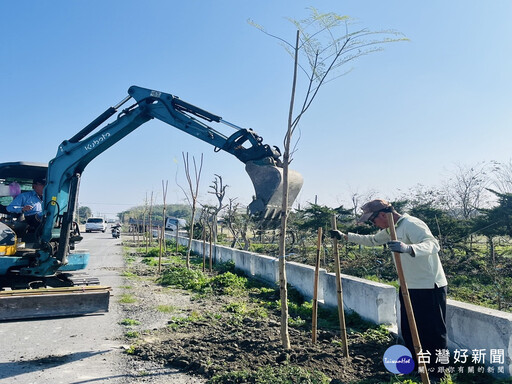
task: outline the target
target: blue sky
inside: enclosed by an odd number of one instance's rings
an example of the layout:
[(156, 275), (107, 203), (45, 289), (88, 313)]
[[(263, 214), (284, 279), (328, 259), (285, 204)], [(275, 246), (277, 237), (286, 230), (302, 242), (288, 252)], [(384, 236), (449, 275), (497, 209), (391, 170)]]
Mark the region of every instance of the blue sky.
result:
[[(372, 192), (389, 200), (418, 184), (436, 186), (448, 177), (455, 164), (469, 165), (492, 160), (506, 162), (511, 158), (512, 92), (512, 4), (509, 0), (477, 1), (431, 1), (427, 2), (338, 0), (312, 1), (251, 1), (231, 0), (201, 1), (147, 0), (30, 1), (0, 2), (0, 99), (2, 146), (0, 161), (26, 161), (47, 162), (55, 156), (59, 144), (76, 133), (106, 109), (123, 99), (132, 84), (173, 94), (242, 127), (253, 128), (269, 144), (281, 147), (286, 125), (291, 82), (292, 60), (278, 43), (246, 23), (249, 18), (280, 37), (293, 41), (294, 27), (286, 18), (302, 19), (308, 16), (307, 6), (356, 18), (358, 25), (372, 30), (393, 29), (401, 32), (411, 41), (386, 45), (384, 51), (365, 56), (350, 65), (351, 72), (326, 85), (300, 124), (300, 139), (292, 168), (304, 175), (305, 185), (297, 201), (303, 204), (313, 201), (330, 206), (350, 205), (350, 194)], [(228, 186), (227, 195), (247, 204), (253, 194), (252, 185), (240, 161), (227, 153), (214, 153), (212, 147), (164, 123), (152, 121), (146, 124), (94, 160), (83, 173), (79, 203), (91, 207), (94, 213), (108, 216), (142, 203), (153, 194), (156, 203), (162, 202), (162, 180), (168, 180), (167, 203), (183, 202), (184, 197), (175, 180), (186, 187), (181, 154), (187, 152), (198, 159), (204, 153), (200, 202), (213, 202), (209, 189), (215, 174), (221, 174)], [(228, 127), (218, 127), (226, 135), (233, 133)]]

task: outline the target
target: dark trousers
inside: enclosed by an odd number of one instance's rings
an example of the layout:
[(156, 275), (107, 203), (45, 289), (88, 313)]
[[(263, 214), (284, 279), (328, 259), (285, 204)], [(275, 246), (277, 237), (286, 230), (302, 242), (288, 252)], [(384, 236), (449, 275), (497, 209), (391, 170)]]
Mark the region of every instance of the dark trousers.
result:
[[(436, 355), (436, 350), (447, 348), (446, 327), (446, 302), (447, 286), (440, 288), (436, 287), (432, 289), (408, 289), (409, 293), (423, 353), (430, 352), (430, 363), (426, 365), (430, 367), (435, 367)], [(400, 301), (401, 323), (401, 330), (405, 345), (414, 355), (415, 353), (409, 324), (401, 290), (399, 296)], [(418, 361), (416, 357), (415, 361)]]

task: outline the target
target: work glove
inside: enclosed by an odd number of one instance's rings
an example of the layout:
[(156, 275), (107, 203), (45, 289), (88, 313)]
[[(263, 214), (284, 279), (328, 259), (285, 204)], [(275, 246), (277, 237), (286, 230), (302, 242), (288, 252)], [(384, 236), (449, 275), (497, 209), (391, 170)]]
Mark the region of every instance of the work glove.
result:
[(346, 235), (340, 231), (338, 230), (330, 230), (330, 237), (334, 239), (335, 237), (337, 240), (341, 240), (344, 239)]
[(412, 246), (400, 241), (389, 241), (387, 244), (389, 248), (392, 252), (405, 253), (407, 253), (413, 256), (414, 256), (414, 252)]

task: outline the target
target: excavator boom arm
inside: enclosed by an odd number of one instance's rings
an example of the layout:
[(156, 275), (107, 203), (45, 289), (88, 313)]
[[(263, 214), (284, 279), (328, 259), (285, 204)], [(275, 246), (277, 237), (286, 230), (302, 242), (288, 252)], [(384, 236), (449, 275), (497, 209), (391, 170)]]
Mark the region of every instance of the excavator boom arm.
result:
[[(128, 96), (115, 106), (110, 108), (70, 139), (62, 142), (54, 159), (49, 162), (46, 186), (43, 199), (43, 222), (40, 240), (39, 260), (36, 266), (24, 269), (21, 273), (41, 276), (50, 275), (67, 262), (66, 257), (70, 243), (70, 231), (78, 193), (81, 174), (89, 162), (143, 124), (154, 118), (158, 119), (199, 139), (215, 147), (216, 151), (223, 150), (233, 155), (245, 164), (256, 191), (256, 198), (249, 207), (253, 214), (257, 214), (266, 219), (275, 219), (280, 209), (280, 194), (282, 194), (282, 172), (279, 149), (262, 143), (262, 138), (250, 129), (245, 129), (224, 121), (221, 117), (204, 110), (184, 101), (173, 95), (153, 90), (132, 86), (128, 92)], [(293, 173), (290, 182), (292, 195), (289, 199), (290, 207), (302, 185), (302, 177), (297, 173)], [(228, 137), (201, 121), (224, 123), (236, 129), (235, 133)], [(99, 127), (117, 112), (122, 105), (133, 98), (135, 103), (121, 111), (116, 120), (99, 129)], [(60, 234), (55, 232), (55, 223), (60, 229)]]

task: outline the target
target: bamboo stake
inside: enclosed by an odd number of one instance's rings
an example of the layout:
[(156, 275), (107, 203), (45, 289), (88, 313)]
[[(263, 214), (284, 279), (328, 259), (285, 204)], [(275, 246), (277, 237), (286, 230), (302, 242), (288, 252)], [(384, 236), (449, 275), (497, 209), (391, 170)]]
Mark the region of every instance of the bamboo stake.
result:
[(176, 223), (176, 238), (175, 236), (176, 244), (176, 254), (178, 257), (179, 253), (179, 222), (177, 218)]
[(161, 272), (162, 261), (163, 249), (163, 245), (165, 237), (164, 236), (164, 226), (160, 227), (159, 225), (158, 229), (159, 249), (158, 271), (159, 275)]
[[(407, 286), (405, 279), (401, 262), (401, 255), (397, 252), (393, 252), (396, 267), (399, 279), (401, 291), (404, 303), (413, 343), (417, 358), (422, 349), (413, 310)], [(422, 382), (424, 384), (428, 384), (430, 383), (426, 367), (425, 362), (418, 358), (418, 370), (421, 376)], [(396, 241), (397, 239), (394, 221), (392, 212), (386, 213), (387, 217), (391, 240)]]
[(322, 234), (322, 229), (320, 226), (318, 229), (317, 247), (315, 268), (314, 283), (312, 314), (312, 342), (316, 344), (317, 338), (317, 327), (318, 293), (319, 274), (320, 260), (321, 242)]
[(213, 240), (213, 238), (212, 240), (213, 234), (212, 226), (208, 229), (210, 229), (209, 236), (210, 236), (209, 241), (209, 272), (212, 272), (213, 268), (213, 248), (212, 250), (213, 243), (212, 245)]
[[(335, 237), (333, 240), (333, 253), (335, 261), (336, 275), (337, 296), (338, 308), (338, 312), (340, 325), (340, 329), (343, 347), (345, 357), (349, 358), (348, 344), (347, 339), (345, 319), (344, 312), (343, 297), (341, 277), (340, 267), (340, 263), (338, 251), (338, 241)], [(336, 215), (333, 215), (332, 220), (332, 226), (333, 230), (337, 230)]]
[(203, 224), (202, 241), (203, 260), (202, 267), (202, 271), (205, 272), (206, 256), (206, 229), (204, 225)]

